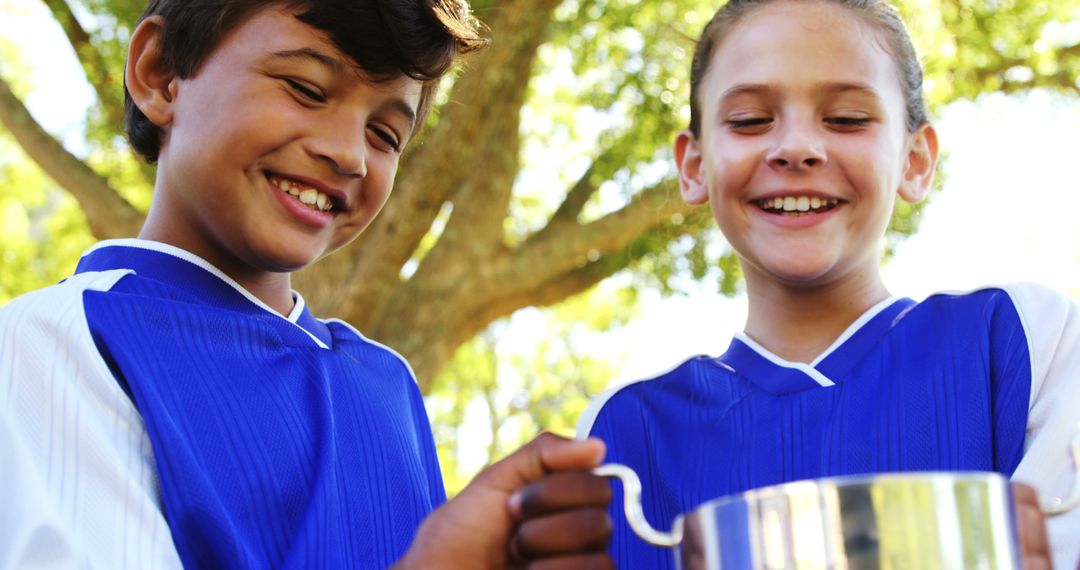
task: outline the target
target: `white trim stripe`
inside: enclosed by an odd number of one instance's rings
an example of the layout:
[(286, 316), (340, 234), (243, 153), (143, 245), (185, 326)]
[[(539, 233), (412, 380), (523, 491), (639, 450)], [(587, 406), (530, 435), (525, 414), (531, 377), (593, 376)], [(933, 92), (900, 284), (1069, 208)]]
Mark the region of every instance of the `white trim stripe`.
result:
[(416, 384), (419, 385), (418, 380), (410, 364), (402, 355), (392, 348), (377, 341), (371, 339), (362, 334), (361, 332), (349, 323), (338, 318), (330, 318), (326, 319), (318, 319), (325, 324), (333, 323), (337, 323), (349, 329), (360, 339), (374, 346), (381, 348), (395, 356), (401, 361)]
[(761, 356), (777, 366), (790, 369), (798, 370), (811, 378), (820, 385), (824, 387), (830, 387), (836, 385), (833, 381), (809, 364), (789, 361), (782, 358), (771, 352), (743, 333), (736, 333), (735, 338), (742, 342)]
[(135, 238), (122, 238), (101, 241), (95, 244), (84, 252), (82, 258), (97, 250), (112, 246), (122, 246), (154, 251), (173, 256), (193, 264), (207, 271), (227, 284), (259, 308), (274, 316), (290, 322), (310, 337), (320, 348), (327, 349), (330, 348), (312, 333), (299, 325), (297, 321), (302, 314), (305, 306), (302, 296), (294, 290), (291, 291), (295, 304), (289, 315), (285, 316), (271, 308), (261, 300), (219, 269), (201, 257), (175, 246), (157, 241)]
[(815, 367), (836, 350), (843, 345), (857, 332), (882, 311), (902, 298), (894, 295), (890, 297), (878, 303), (867, 310), (857, 319), (824, 351), (809, 364)]

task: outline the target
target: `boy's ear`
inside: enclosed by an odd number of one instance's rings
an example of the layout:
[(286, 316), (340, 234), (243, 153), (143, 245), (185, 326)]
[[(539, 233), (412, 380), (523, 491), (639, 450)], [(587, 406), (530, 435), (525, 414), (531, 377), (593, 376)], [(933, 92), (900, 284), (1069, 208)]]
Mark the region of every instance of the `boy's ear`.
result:
[(173, 104), (177, 94), (178, 80), (173, 70), (167, 68), (162, 59), (161, 44), (162, 34), (164, 30), (164, 20), (159, 16), (152, 16), (140, 22), (133, 33), (129, 45), (127, 62), (124, 73), (125, 85), (134, 103), (151, 122), (162, 128), (172, 122)]
[(692, 205), (702, 204), (708, 201), (708, 188), (703, 166), (703, 158), (697, 137), (690, 130), (686, 129), (678, 133), (675, 142), (675, 158), (679, 174), (680, 192), (685, 202)]
[(936, 132), (933, 126), (928, 123), (921, 126), (911, 137), (908, 149), (907, 160), (899, 190), (900, 197), (906, 201), (912, 203), (918, 202), (925, 198), (932, 186), (938, 158), (938, 140)]

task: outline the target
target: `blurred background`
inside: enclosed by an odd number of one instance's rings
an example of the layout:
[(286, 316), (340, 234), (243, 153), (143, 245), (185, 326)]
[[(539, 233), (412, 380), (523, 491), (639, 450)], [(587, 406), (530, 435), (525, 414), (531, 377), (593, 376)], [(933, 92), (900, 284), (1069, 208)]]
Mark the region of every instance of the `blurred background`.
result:
[[(481, 468), (545, 428), (569, 435), (589, 399), (606, 389), (666, 370), (692, 354), (721, 354), (746, 317), (738, 265), (705, 208), (688, 208), (677, 196), (670, 143), (689, 120), (687, 73), (694, 41), (719, 0), (472, 0), (475, 11), (490, 27), (494, 44), (444, 83), (435, 115), (403, 159), (394, 193), (384, 212), (358, 240), (297, 276), (296, 286), (320, 316), (342, 316), (369, 336), (398, 350), (412, 363), (427, 398), (449, 492), (454, 493)], [(1080, 288), (1080, 0), (898, 0), (926, 67), (926, 91), (945, 154), (931, 198), (919, 207), (899, 206), (884, 245), (886, 281), (895, 294), (920, 298), (934, 291), (1021, 280), (1041, 281), (1078, 297)], [(97, 239), (135, 236), (150, 200), (154, 170), (133, 158), (122, 136), (122, 71), (126, 40), (146, 2), (137, 0), (0, 0), (0, 306), (21, 293), (56, 282), (71, 273), (80, 252)]]

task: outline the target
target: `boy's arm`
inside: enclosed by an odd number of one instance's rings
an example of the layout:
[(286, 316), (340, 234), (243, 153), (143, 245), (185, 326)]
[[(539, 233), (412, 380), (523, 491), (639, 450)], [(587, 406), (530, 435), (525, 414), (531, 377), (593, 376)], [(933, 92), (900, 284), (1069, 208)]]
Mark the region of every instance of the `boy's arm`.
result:
[(41, 481), (32, 470), (29, 456), (11, 428), (10, 419), (4, 410), (0, 409), (0, 514), (0, 570), (23, 568), (68, 568), (76, 565), (73, 549), (66, 533), (59, 527), (51, 514), (42, 507), (48, 504), (46, 491)]
[(543, 433), (526, 446), (480, 473), (459, 495), (434, 512), (421, 526), (410, 549), (394, 568), (399, 570), (451, 568), (504, 568), (511, 565), (537, 563), (542, 567), (568, 566), (601, 568), (613, 566), (605, 551), (612, 526), (605, 510), (611, 494), (608, 482), (587, 471), (601, 464), (605, 446), (598, 440), (573, 441)]

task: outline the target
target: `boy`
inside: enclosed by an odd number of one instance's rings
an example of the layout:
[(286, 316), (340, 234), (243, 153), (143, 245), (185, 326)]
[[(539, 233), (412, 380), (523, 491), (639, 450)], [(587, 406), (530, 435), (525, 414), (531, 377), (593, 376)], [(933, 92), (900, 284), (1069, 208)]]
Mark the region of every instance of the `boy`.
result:
[(374, 568), (501, 567), (510, 562), (605, 563), (607, 485), (585, 472), (604, 454), (599, 442), (580, 444), (545, 436), (483, 473), (460, 497), (438, 509), (445, 498), (424, 405), (409, 367), (396, 353), (364, 337), (342, 321), (314, 319), (290, 285), (289, 274), (353, 239), (374, 217), (389, 195), (400, 154), (425, 119), (436, 84), (457, 56), (484, 44), (462, 0), (154, 0), (132, 35), (125, 74), (129, 138), (136, 151), (157, 165), (154, 201), (139, 239), (103, 242), (86, 251), (71, 279), (13, 301), (0, 314), (0, 511), (0, 567), (176, 568)]
[[(921, 303), (890, 295), (879, 273), (880, 241), (897, 198), (920, 201), (932, 186), (939, 141), (923, 105), (921, 68), (903, 23), (892, 8), (882, 0), (729, 0), (709, 22), (697, 47), (691, 72), (691, 125), (676, 138), (675, 153), (683, 199), (692, 204), (709, 203), (718, 225), (741, 260), (749, 304), (747, 324), (720, 357), (694, 357), (660, 376), (625, 386), (598, 400), (583, 416), (578, 431), (605, 439), (610, 461), (628, 464), (644, 477), (644, 514), (659, 528), (667, 529), (676, 516), (710, 499), (784, 482), (841, 475), (896, 471), (995, 471), (1033, 484), (1045, 499), (1067, 497), (1076, 476), (1068, 454), (1080, 402), (1080, 311), (1075, 304), (1042, 287), (1018, 285), (931, 297)], [(615, 508), (612, 552), (616, 562), (633, 561), (635, 568), (670, 568), (672, 556), (635, 538)], [(1080, 510), (1051, 519), (1049, 527), (1056, 563), (1074, 569), (1080, 556)], [(1021, 532), (1029, 562), (1047, 557), (1037, 510), (1022, 507)]]

